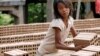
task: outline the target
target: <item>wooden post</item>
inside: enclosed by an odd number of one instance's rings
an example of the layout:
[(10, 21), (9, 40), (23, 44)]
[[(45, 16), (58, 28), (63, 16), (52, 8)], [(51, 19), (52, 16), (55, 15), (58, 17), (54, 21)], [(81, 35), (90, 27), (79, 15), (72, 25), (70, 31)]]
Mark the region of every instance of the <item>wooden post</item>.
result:
[(77, 10), (76, 19), (79, 19), (80, 14), (79, 16), (80, 12), (81, 0), (78, 0)]
[(24, 23), (27, 24), (28, 22), (28, 5), (30, 0), (26, 0), (25, 2), (24, 9)]
[(47, 0), (47, 21), (49, 22), (54, 18), (53, 7), (53, 1), (55, 0)]
[(20, 5), (18, 9), (19, 9), (19, 15), (18, 13), (19, 17), (19, 24), (23, 24), (24, 22), (24, 11), (22, 10), (24, 10), (22, 5)]

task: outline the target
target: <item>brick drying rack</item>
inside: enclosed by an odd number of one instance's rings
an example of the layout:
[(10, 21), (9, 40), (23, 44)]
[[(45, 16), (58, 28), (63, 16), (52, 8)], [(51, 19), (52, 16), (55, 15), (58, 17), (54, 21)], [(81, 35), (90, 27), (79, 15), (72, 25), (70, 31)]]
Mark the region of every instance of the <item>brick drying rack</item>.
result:
[[(0, 56), (5, 56), (3, 55), (5, 51), (6, 52), (14, 49), (20, 49), (28, 52), (29, 54), (29, 56), (34, 56), (36, 53), (36, 51), (38, 47), (39, 46), (41, 41), (40, 40), (44, 39), (44, 38), (46, 34), (46, 32), (48, 29), (50, 22), (46, 22), (48, 23), (40, 23), (28, 24), (16, 25), (4, 26), (0, 26)], [(75, 27), (77, 30), (77, 32), (93, 32), (98, 34), (97, 38), (98, 36), (99, 38), (98, 40), (99, 44), (97, 45), (100, 45), (100, 21), (99, 19), (93, 19), (89, 20), (75, 20), (74, 24), (75, 22)], [(70, 39), (67, 39), (65, 43), (69, 44), (73, 43), (73, 42), (72, 38), (68, 38)]]
[[(31, 33), (42, 32), (47, 31), (49, 26), (50, 22), (46, 22), (48, 23), (41, 23), (27, 24), (18, 25), (4, 26), (0, 26), (0, 36), (13, 35), (22, 34)], [(82, 29), (89, 28), (100, 27), (100, 20), (98, 19), (89, 19), (87, 20), (75, 20), (74, 24), (76, 29)]]

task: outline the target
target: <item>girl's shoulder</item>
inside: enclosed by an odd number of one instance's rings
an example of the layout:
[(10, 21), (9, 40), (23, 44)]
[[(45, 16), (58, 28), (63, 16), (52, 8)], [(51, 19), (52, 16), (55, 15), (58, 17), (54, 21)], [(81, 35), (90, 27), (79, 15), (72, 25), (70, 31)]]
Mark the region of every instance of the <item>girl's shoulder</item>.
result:
[(70, 22), (74, 22), (74, 18), (71, 16), (69, 16), (69, 20)]
[(64, 27), (64, 25), (60, 18), (58, 19), (53, 19), (50, 25), (50, 27), (57, 27), (61, 29), (61, 31)]
[(69, 19), (72, 21), (74, 21), (74, 18), (71, 16), (69, 16)]
[(60, 18), (56, 19), (53, 19), (51, 23), (52, 24), (61, 24), (62, 23)]

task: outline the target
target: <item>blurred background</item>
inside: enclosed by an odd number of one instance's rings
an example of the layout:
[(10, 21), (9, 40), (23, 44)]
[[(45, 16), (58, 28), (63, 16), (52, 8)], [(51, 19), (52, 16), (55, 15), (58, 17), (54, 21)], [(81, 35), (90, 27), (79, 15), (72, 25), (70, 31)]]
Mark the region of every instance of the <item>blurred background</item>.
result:
[[(53, 4), (54, 0), (0, 0), (0, 25), (8, 25), (21, 24), (36, 23), (45, 22), (49, 22), (54, 18), (53, 11)], [(73, 15), (71, 16), (75, 17), (73, 18), (77, 20), (80, 19), (88, 19), (95, 18), (93, 19), (98, 18), (99, 20), (100, 14), (97, 14), (95, 8), (96, 4), (95, 6), (96, 0), (72, 0), (73, 6)]]

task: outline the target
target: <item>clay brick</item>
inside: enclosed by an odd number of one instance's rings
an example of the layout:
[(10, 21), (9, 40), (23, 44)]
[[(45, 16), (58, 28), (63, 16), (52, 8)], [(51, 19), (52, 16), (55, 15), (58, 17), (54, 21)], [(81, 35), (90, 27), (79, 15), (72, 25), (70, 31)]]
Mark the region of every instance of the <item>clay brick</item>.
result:
[(73, 39), (75, 46), (83, 45), (85, 47), (86, 46), (95, 44), (95, 40), (97, 39), (97, 34), (95, 33), (89, 33), (83, 32), (81, 33), (80, 33)]
[[(16, 43), (6, 44), (1, 44), (0, 47), (0, 56), (5, 52), (16, 49), (18, 49), (26, 51), (30, 53), (31, 51), (31, 55), (34, 56), (36, 53), (37, 48), (38, 50), (38, 46), (39, 46), (41, 41), (34, 41), (32, 42), (22, 42), (18, 43), (20, 42)], [(30, 54), (29, 53), (29, 55), (30, 55)]]
[(68, 45), (72, 43), (73, 43), (73, 38), (66, 38), (65, 41), (66, 44)]
[(96, 56), (96, 52), (93, 52), (80, 50), (81, 51), (74, 52), (76, 53), (71, 54), (71, 56)]
[(23, 42), (21, 41), (26, 42), (33, 41), (45, 39), (43, 38), (45, 37), (47, 32), (38, 32), (40, 33), (36, 33), (24, 34), (17, 35), (5, 36), (0, 37), (0, 44), (10, 43)]
[(69, 56), (76, 51), (64, 50), (60, 50), (57, 52), (49, 54), (45, 54), (44, 56)]
[(97, 56), (100, 56), (100, 46), (99, 46), (92, 45), (88, 46), (84, 48), (82, 49), (86, 51), (96, 52)]
[(28, 53), (28, 52), (17, 49), (13, 50), (7, 52), (4, 52), (4, 56), (29, 56)]

